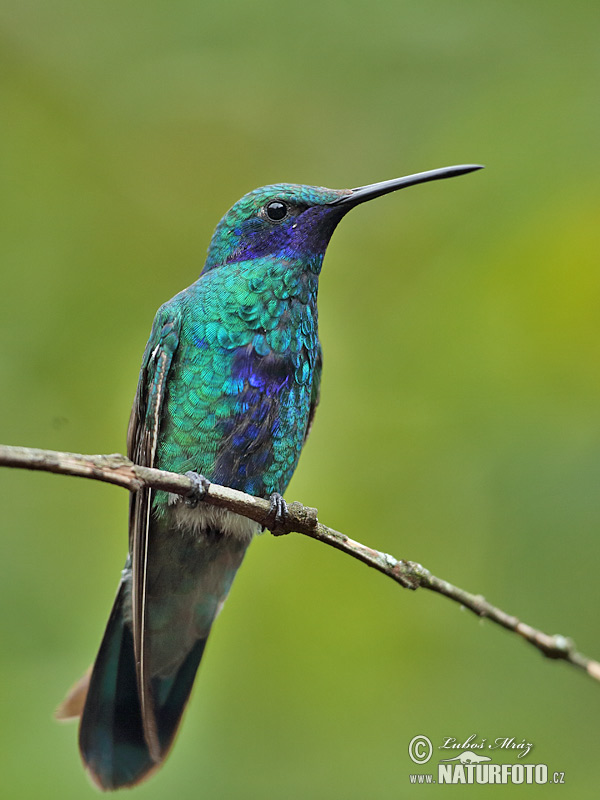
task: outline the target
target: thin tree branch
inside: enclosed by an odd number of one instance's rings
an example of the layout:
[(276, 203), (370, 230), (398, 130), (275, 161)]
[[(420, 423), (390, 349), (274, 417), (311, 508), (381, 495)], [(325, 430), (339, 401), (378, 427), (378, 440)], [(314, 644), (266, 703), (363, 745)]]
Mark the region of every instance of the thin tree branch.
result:
[[(295, 532), (314, 538), (342, 551), (385, 574), (407, 589), (424, 588), (443, 595), (467, 608), (480, 617), (484, 617), (519, 635), (549, 658), (563, 660), (585, 671), (595, 680), (600, 681), (600, 663), (578, 652), (573, 641), (562, 635), (549, 635), (526, 624), (515, 617), (492, 605), (482, 595), (474, 595), (431, 574), (426, 568), (415, 562), (397, 559), (390, 555), (370, 548), (319, 522), (316, 509), (294, 502), (287, 506), (288, 514), (284, 524), (278, 529), (277, 534)], [(195, 493), (195, 486), (186, 476), (136, 465), (120, 454), (102, 455), (86, 455), (0, 445), (0, 465), (79, 476), (112, 483), (133, 491), (146, 487), (168, 491), (185, 497)], [(203, 501), (239, 514), (268, 527), (271, 520), (269, 502), (221, 485), (211, 484)]]

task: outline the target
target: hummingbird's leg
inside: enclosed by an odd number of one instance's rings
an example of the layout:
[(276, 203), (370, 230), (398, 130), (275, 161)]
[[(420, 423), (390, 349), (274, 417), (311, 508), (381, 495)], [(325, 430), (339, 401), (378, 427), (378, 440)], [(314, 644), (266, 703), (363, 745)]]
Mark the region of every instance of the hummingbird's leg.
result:
[(194, 483), (194, 490), (192, 494), (184, 497), (184, 504), (192, 508), (197, 506), (198, 502), (203, 500), (207, 492), (210, 485), (210, 481), (200, 474), (193, 471), (189, 471), (184, 474)]
[(288, 516), (288, 511), (287, 504), (280, 493), (275, 492), (269, 497), (270, 501), (269, 520), (263, 529), (268, 528), (273, 535), (282, 535), (288, 532), (285, 526)]

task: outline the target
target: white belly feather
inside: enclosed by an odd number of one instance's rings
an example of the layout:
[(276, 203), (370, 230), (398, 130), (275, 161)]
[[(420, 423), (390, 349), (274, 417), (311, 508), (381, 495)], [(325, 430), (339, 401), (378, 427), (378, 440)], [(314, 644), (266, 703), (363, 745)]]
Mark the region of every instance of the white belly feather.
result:
[(261, 524), (228, 510), (208, 505), (203, 505), (201, 500), (194, 508), (189, 506), (182, 502), (180, 496), (175, 494), (169, 494), (169, 503), (173, 509), (175, 522), (180, 529), (196, 533), (200, 533), (209, 528), (220, 530), (223, 535), (230, 536), (249, 542), (255, 534), (261, 532)]

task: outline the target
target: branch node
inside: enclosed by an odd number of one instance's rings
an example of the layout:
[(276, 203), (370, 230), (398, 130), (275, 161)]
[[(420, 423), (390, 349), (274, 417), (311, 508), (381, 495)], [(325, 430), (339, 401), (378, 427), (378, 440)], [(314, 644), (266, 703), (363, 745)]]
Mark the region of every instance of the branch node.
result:
[(414, 591), (422, 585), (421, 577), (418, 572), (413, 568), (416, 566), (421, 566), (408, 561), (397, 560), (391, 571), (395, 578), (403, 587)]
[(316, 528), (318, 525), (318, 512), (316, 508), (308, 507), (297, 501), (294, 501), (288, 505), (289, 518), (290, 517), (288, 525), (291, 531), (296, 529), (292, 526), (296, 523), (311, 528)]
[(489, 605), (486, 599), (483, 595), (480, 594), (473, 596), (473, 603), (471, 607), (473, 611), (481, 617), (489, 617)]

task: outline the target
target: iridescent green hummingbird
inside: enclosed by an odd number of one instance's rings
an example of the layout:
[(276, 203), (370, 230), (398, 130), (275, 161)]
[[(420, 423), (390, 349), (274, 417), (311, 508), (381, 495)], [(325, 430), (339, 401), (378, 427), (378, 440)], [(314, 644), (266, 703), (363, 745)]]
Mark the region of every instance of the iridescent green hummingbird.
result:
[(79, 740), (82, 759), (94, 782), (105, 791), (135, 785), (162, 763), (174, 739), (212, 624), (222, 607), (250, 541), (261, 526), (243, 517), (201, 502), (209, 481), (271, 500), (273, 529), (287, 512), (281, 496), (290, 481), (311, 426), (319, 398), (322, 359), (317, 327), (317, 289), (324, 253), (335, 227), (346, 213), (360, 203), (414, 184), (461, 175), (481, 168), (462, 164), (348, 190), (285, 184), (267, 186), (248, 193), (229, 210), (215, 229), (200, 278), (158, 309), (144, 355), (128, 432), (128, 455), (135, 463), (190, 475), (198, 488), (192, 501), (161, 491), (143, 489), (131, 495), (129, 522), (129, 553), (109, 621), (92, 671), (75, 686), (59, 710), (59, 717), (81, 716)]

